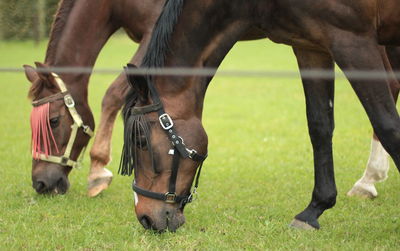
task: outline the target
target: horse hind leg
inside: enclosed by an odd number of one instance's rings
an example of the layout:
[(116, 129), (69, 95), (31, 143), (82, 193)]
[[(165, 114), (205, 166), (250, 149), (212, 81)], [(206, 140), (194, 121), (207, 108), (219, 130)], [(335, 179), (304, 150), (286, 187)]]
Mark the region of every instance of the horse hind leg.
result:
[[(388, 79), (359, 79), (349, 76), (349, 80), (352, 86), (363, 106), (373, 127), (374, 131), (385, 149), (392, 158), (400, 172), (400, 153), (399, 149), (400, 143), (400, 118), (396, 109), (394, 100), (390, 91), (388, 83)], [(363, 37), (355, 35), (351, 36), (350, 35), (336, 34), (340, 37), (333, 46), (332, 53), (336, 62), (346, 75), (348, 69), (370, 71), (385, 71), (384, 63), (381, 56), (377, 43), (374, 37)]]
[(323, 212), (335, 205), (337, 193), (334, 176), (332, 146), (332, 139), (334, 127), (333, 105), (334, 101), (334, 64), (330, 55), (322, 52), (305, 50), (304, 49), (294, 48), (301, 74), (305, 70), (309, 70), (322, 69), (330, 72), (332, 76), (323, 78), (313, 77), (313, 78), (302, 76), (303, 85), (306, 102), (307, 117), (309, 132), (314, 154), (314, 170), (315, 182), (311, 201), (305, 210), (297, 215), (291, 224), (292, 227), (304, 229), (319, 229), (318, 219)]
[(127, 91), (128, 87), (124, 74), (121, 74), (112, 84), (108, 89), (102, 101), (102, 110), (100, 122), (90, 153), (91, 161), (91, 166), (88, 178), (88, 196), (92, 197), (96, 196), (104, 190), (108, 188), (112, 180), (113, 176), (112, 172), (105, 167), (111, 160), (110, 154), (111, 150), (111, 140), (114, 123), (117, 115), (123, 104), (123, 99)]
[(371, 141), (371, 150), (367, 165), (363, 175), (354, 185), (351, 190), (346, 194), (349, 196), (356, 196), (366, 198), (376, 198), (378, 194), (374, 184), (378, 182), (384, 181), (388, 176), (389, 166), (388, 155), (378, 139), (374, 136)]
[[(376, 198), (378, 194), (374, 184), (386, 180), (388, 176), (389, 166), (388, 155), (376, 135), (374, 133), (371, 143), (371, 147), (370, 156), (368, 160), (366, 168), (362, 177), (356, 182), (351, 190), (346, 194), (349, 196), (354, 196), (366, 198)], [(389, 82), (392, 95), (396, 102), (399, 92), (399, 83), (393, 74), (393, 69), (398, 70), (400, 67), (400, 63), (398, 58), (400, 55), (400, 50), (394, 47), (388, 48), (381, 47), (380, 49), (385, 68), (390, 75)]]

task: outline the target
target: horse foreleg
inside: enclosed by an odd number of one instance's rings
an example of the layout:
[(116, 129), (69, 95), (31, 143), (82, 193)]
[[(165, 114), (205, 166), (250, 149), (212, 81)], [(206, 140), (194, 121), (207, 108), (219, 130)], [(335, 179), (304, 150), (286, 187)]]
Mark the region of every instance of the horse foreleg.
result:
[(331, 77), (327, 78), (313, 78), (302, 76), (303, 85), (305, 96), (309, 133), (313, 149), (314, 157), (314, 168), (315, 182), (311, 202), (304, 211), (297, 215), (291, 224), (291, 226), (304, 229), (319, 229), (318, 218), (325, 210), (335, 206), (337, 193), (334, 176), (332, 149), (332, 139), (334, 127), (334, 114), (333, 110), (334, 94), (334, 64), (330, 55), (322, 52), (294, 48), (301, 74), (303, 70), (318, 69), (322, 69), (331, 72)]
[[(378, 193), (375, 187), (375, 183), (384, 181), (388, 176), (389, 166), (388, 155), (384, 149), (376, 135), (374, 133), (371, 143), (371, 147), (370, 156), (368, 160), (367, 166), (362, 177), (356, 182), (351, 190), (346, 194), (349, 196), (356, 196), (368, 198), (373, 198), (377, 197)], [(386, 70), (388, 74), (392, 74), (394, 69), (400, 69), (400, 63), (398, 57), (400, 56), (400, 52), (395, 48), (387, 48), (387, 50), (383, 47), (381, 47), (380, 50), (384, 65)], [(390, 88), (394, 99), (396, 102), (399, 92), (399, 86), (398, 81), (393, 75), (389, 80)]]
[[(102, 112), (99, 126), (95, 136), (94, 142), (90, 152), (91, 160), (91, 167), (88, 179), (88, 196), (93, 197), (97, 195), (102, 191), (108, 188), (112, 180), (113, 175), (108, 169), (104, 168), (110, 161), (112, 131), (116, 117), (123, 104), (125, 96), (128, 90), (128, 85), (125, 74), (121, 73), (118, 77), (108, 89), (102, 101)], [(145, 55), (151, 36), (151, 31), (150, 31), (144, 35), (137, 51), (131, 61), (132, 64), (139, 65)]]
[(88, 196), (93, 197), (97, 195), (102, 191), (108, 188), (112, 180), (113, 173), (104, 167), (110, 162), (111, 158), (110, 154), (111, 150), (111, 138), (115, 120), (117, 115), (123, 104), (123, 100), (128, 88), (128, 84), (125, 75), (121, 74), (112, 84), (108, 89), (102, 101), (102, 112), (99, 126), (95, 136), (93, 145), (90, 152), (91, 162), (91, 166), (88, 178)]

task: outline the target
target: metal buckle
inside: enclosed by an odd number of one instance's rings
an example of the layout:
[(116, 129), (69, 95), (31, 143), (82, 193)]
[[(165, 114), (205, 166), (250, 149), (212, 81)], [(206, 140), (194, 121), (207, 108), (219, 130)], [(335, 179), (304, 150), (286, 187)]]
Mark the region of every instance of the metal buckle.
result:
[(173, 122), (170, 116), (166, 113), (163, 114), (159, 116), (159, 120), (161, 125), (164, 130), (168, 130), (172, 128), (173, 126)]
[(75, 103), (71, 95), (69, 94), (68, 94), (64, 96), (64, 101), (65, 105), (69, 108), (71, 108), (75, 106)]
[(172, 193), (168, 192), (165, 194), (165, 202), (168, 203), (175, 203), (176, 201), (175, 202), (176, 197), (176, 193)]
[(196, 155), (194, 154), (197, 154), (197, 151), (193, 149), (190, 149), (186, 148), (186, 150), (187, 150), (189, 154), (188, 156), (190, 159), (194, 159), (192, 158)]

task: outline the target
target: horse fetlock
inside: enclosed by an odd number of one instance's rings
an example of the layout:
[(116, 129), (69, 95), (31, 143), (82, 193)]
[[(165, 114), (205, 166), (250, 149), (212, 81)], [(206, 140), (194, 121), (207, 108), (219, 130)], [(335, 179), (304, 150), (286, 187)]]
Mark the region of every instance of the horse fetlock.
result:
[(372, 163), (372, 166), (368, 166), (368, 169), (367, 169), (365, 174), (364, 175), (365, 179), (363, 180), (369, 180), (370, 182), (368, 183), (372, 183), (381, 182), (387, 179), (388, 177), (389, 163), (387, 162), (385, 163)]
[(313, 199), (310, 205), (310, 207), (315, 208), (315, 209), (325, 211), (323, 210), (329, 209), (335, 206), (336, 202), (337, 194), (336, 190), (328, 194), (316, 194), (314, 191), (313, 195)]
[(347, 196), (354, 196), (364, 198), (372, 199), (377, 197), (378, 195), (378, 193), (373, 183), (364, 183), (360, 180), (358, 181), (357, 181), (353, 187), (347, 194)]

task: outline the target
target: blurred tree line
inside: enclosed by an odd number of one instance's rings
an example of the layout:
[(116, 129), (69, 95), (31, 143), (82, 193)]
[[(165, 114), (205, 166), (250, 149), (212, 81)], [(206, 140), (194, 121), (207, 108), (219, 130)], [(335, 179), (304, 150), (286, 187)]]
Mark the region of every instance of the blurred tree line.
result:
[(25, 39), (34, 39), (35, 41), (39, 41), (47, 36), (49, 33), (54, 15), (56, 12), (59, 0), (0, 0), (0, 39), (16, 39), (20, 40)]

